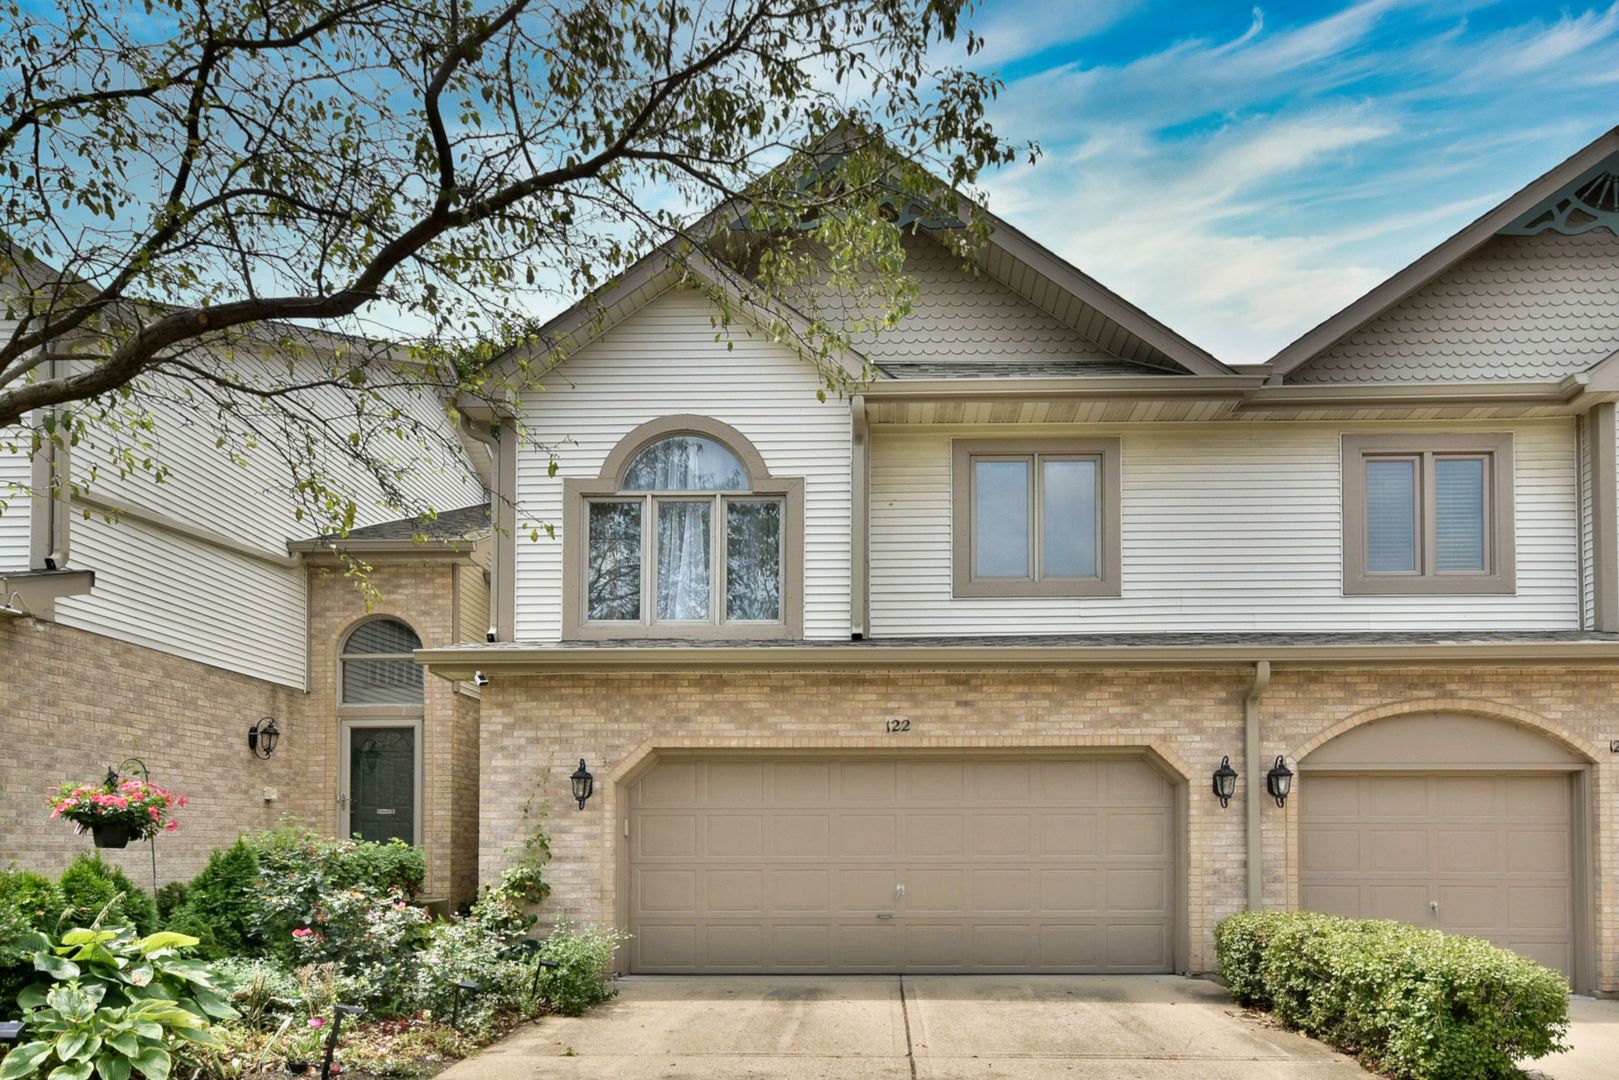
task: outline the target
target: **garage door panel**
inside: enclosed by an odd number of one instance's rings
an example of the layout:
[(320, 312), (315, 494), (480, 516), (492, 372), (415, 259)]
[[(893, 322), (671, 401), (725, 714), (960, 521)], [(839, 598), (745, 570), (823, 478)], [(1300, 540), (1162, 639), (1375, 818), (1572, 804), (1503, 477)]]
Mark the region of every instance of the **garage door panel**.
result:
[(837, 830), (838, 844), (836, 854), (844, 858), (877, 857), (892, 859), (898, 856), (898, 823), (892, 813), (882, 814), (847, 814), (840, 817)]
[[(1144, 761), (971, 756), (934, 759), (828, 759), (680, 760), (657, 764), (630, 790), (630, 967), (642, 972), (1165, 971), (1172, 969), (1173, 825), (1171, 787)], [(675, 777), (667, 783), (658, 774), (673, 765)]]
[(1505, 869), (1508, 874), (1555, 874), (1561, 877), (1569, 874), (1571, 866), (1571, 852), (1566, 829), (1514, 829), (1507, 830), (1505, 841)]
[(911, 857), (924, 856), (958, 856), (964, 853), (965, 845), (966, 821), (961, 813), (922, 813), (907, 815), (905, 820), (906, 832), (906, 851)]
[(1361, 836), (1362, 851), (1360, 864), (1376, 872), (1421, 873), (1430, 870), (1431, 834), (1427, 829), (1383, 828), (1367, 829)]
[(1033, 852), (1033, 823), (1029, 814), (988, 813), (973, 815), (969, 832), (970, 840), (967, 853), (970, 858), (977, 859), (1017, 856), (1026, 857)]
[(828, 813), (806, 814), (778, 814), (772, 817), (770, 853), (774, 858), (803, 859), (823, 859), (831, 854), (832, 815)]
[(725, 814), (715, 815), (706, 816), (705, 843), (705, 853), (708, 858), (743, 858), (757, 860), (764, 852), (764, 822), (759, 814), (729, 815)]
[(1102, 815), (1098, 812), (1071, 812), (1047, 811), (1037, 817), (1038, 853), (1045, 858), (1088, 856), (1097, 855), (1101, 849)]
[(1498, 829), (1443, 829), (1438, 831), (1437, 865), (1439, 870), (1446, 873), (1457, 872), (1488, 873), (1500, 870), (1504, 864), (1503, 851), (1505, 838)]
[(1306, 774), (1299, 785), (1300, 839), (1300, 904), (1306, 909), (1357, 917), (1392, 918), (1417, 925), (1482, 937), (1568, 972), (1573, 940), (1571, 797), (1568, 775), (1517, 775), (1502, 773)]

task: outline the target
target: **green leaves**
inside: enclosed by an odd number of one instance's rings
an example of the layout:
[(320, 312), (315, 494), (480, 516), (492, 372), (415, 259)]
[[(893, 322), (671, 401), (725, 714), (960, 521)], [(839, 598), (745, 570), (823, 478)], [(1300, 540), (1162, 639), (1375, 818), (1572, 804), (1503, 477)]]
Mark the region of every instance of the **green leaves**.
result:
[(10, 1051), (0, 1062), (0, 1080), (15, 1080), (19, 1078), (32, 1075), (46, 1059), (52, 1056), (52, 1047), (51, 1043), (35, 1041), (25, 1044)]
[(80, 974), (80, 968), (74, 963), (48, 951), (43, 951), (35, 954), (34, 963), (35, 969), (55, 979), (62, 980), (77, 978)]

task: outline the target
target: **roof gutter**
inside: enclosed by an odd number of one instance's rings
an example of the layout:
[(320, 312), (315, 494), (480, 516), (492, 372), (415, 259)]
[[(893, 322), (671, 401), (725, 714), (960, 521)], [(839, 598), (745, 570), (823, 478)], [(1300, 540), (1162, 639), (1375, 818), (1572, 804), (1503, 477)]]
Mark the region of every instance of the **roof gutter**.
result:
[(1137, 400), (1212, 399), (1239, 400), (1265, 384), (1264, 376), (1191, 376), (1168, 374), (1161, 376), (1111, 376), (1056, 378), (1026, 377), (979, 377), (876, 380), (866, 385), (863, 392), (868, 400), (886, 400), (1102, 398)]
[(1516, 665), (1619, 665), (1619, 640), (1536, 641), (1517, 641), (1356, 645), (1328, 644), (1028, 646), (996, 645), (753, 645), (605, 644), (466, 645), (417, 650), (416, 659), (437, 675), (461, 682), (476, 672), (517, 674), (576, 673), (626, 671), (837, 670), (841, 671), (1070, 669), (1096, 666), (1185, 667), (1249, 665), (1268, 660), (1273, 667)]

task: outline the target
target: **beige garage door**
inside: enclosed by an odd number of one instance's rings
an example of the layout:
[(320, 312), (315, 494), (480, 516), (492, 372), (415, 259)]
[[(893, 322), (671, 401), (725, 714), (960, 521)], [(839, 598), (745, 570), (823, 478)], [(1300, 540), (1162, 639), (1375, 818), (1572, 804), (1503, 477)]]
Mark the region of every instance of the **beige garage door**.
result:
[(1172, 787), (1140, 759), (1066, 760), (1000, 757), (826, 758), (664, 759), (631, 787), (629, 822), (631, 970), (643, 973), (732, 972), (1162, 972), (1172, 969), (1173, 845)]
[(1570, 974), (1574, 928), (1570, 781), (1567, 777), (1457, 774), (1307, 775), (1299, 794), (1301, 825), (1300, 907), (1356, 917), (1387, 918), (1488, 939)]

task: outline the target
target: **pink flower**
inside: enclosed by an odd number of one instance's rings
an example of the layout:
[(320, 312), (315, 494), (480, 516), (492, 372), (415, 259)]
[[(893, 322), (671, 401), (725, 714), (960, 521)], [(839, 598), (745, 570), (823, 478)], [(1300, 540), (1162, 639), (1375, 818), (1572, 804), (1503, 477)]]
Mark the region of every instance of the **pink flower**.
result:
[(292, 930), (292, 936), (301, 939), (313, 936), (314, 932), (311, 928), (300, 928)]
[(171, 821), (165, 825), (165, 831), (172, 832), (177, 830), (177, 822)]
[(180, 807), (184, 807), (187, 805), (187, 801), (186, 797), (182, 795), (178, 797), (178, 804)]
[(312, 1017), (307, 1022), (307, 1027), (318, 1029), (324, 1027), (324, 1019), (320, 1017)]

